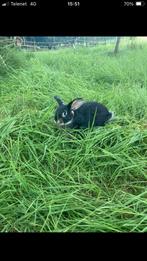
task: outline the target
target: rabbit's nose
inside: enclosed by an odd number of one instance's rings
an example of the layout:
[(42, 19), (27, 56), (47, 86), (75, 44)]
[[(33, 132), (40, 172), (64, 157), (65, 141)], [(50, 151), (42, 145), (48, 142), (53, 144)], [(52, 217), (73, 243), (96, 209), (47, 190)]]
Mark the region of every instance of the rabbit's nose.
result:
[(62, 119), (58, 119), (57, 123), (59, 124), (63, 123), (63, 119), (61, 118)]

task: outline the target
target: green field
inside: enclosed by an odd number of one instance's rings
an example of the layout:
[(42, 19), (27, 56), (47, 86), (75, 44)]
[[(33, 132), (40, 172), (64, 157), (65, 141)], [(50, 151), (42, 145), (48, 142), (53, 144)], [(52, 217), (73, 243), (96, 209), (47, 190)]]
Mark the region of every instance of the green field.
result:
[[(0, 61), (0, 232), (136, 232), (147, 232), (147, 45), (133, 49), (126, 47), (121, 48), (119, 54), (115, 57), (109, 52), (113, 50), (113, 45), (89, 47), (79, 47), (75, 49), (69, 48), (31, 53), (17, 50), (3, 50), (4, 54)], [(82, 136), (72, 131), (57, 128), (53, 122), (56, 103), (53, 96), (59, 95), (67, 103), (77, 97), (82, 97), (87, 100), (95, 100), (102, 103), (108, 107), (110, 111), (115, 111), (116, 120), (103, 127), (83, 131)]]

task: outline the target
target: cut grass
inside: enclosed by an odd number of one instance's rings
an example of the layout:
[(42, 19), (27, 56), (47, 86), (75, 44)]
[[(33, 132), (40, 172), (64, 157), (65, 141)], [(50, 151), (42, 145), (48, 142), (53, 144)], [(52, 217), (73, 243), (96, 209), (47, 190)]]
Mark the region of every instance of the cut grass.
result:
[[(38, 232), (79, 232), (147, 232), (147, 226), (147, 133), (147, 92), (146, 83), (147, 79), (146, 44), (142, 49), (124, 50), (116, 57), (108, 56), (108, 48), (91, 47), (44, 52), (35, 53), (28, 61), (29, 66), (17, 68), (11, 68), (8, 75), (1, 77), (0, 88), (0, 169), (0, 231), (5, 232)], [(54, 111), (56, 107), (56, 103), (53, 98), (54, 95), (59, 95), (67, 102), (76, 97), (82, 97), (89, 100), (96, 100), (104, 104), (117, 115), (115, 121), (97, 129), (81, 131), (80, 134), (74, 131), (58, 129), (53, 122)]]

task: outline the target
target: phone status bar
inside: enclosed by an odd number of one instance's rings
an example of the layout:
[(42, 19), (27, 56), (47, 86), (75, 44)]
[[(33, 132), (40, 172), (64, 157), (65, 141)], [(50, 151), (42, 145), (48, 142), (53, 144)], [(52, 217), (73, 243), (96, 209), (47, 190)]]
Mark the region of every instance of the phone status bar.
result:
[[(96, 3), (95, 3), (92, 1), (91, 0), (88, 4), (88, 0), (87, 3), (82, 1), (65, 1), (67, 0), (61, 1), (61, 0), (57, 2), (58, 1), (46, 1), (46, 2), (39, 0), (35, 1), (3, 1), (0, 3), (0, 7), (5, 8), (13, 7), (13, 8), (17, 7), (18, 8), (25, 8), (29, 7), (36, 8), (36, 7), (43, 8), (57, 9), (61, 8), (76, 9), (81, 9), (88, 8), (89, 10), (97, 8), (96, 7)], [(140, 8), (146, 7), (146, 2), (144, 1), (122, 1), (115, 3), (112, 1), (107, 3), (100, 1), (98, 5), (99, 10), (100, 9), (107, 8), (114, 8), (118, 9), (135, 7)]]

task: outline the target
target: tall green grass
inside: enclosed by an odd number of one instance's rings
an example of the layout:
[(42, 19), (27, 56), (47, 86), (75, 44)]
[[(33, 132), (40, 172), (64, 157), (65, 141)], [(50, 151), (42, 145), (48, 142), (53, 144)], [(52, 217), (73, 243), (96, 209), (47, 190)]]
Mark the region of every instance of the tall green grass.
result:
[[(114, 47), (110, 46), (101, 46), (39, 52), (32, 55), (20, 52), (19, 66), (7, 63), (8, 67), (7, 73), (2, 75), (0, 79), (0, 232), (28, 232), (32, 231), (49, 232), (71, 232), (75, 231), (86, 232), (147, 232), (147, 112), (147, 46), (144, 45), (142, 49), (136, 48), (135, 50), (123, 49), (116, 57), (108, 54)], [(56, 103), (53, 98), (54, 95), (59, 95), (67, 102), (76, 97), (82, 97), (88, 100), (95, 100), (103, 103), (116, 114), (116, 120), (103, 127), (85, 130), (80, 133), (74, 131), (58, 129), (54, 124), (53, 120)]]

